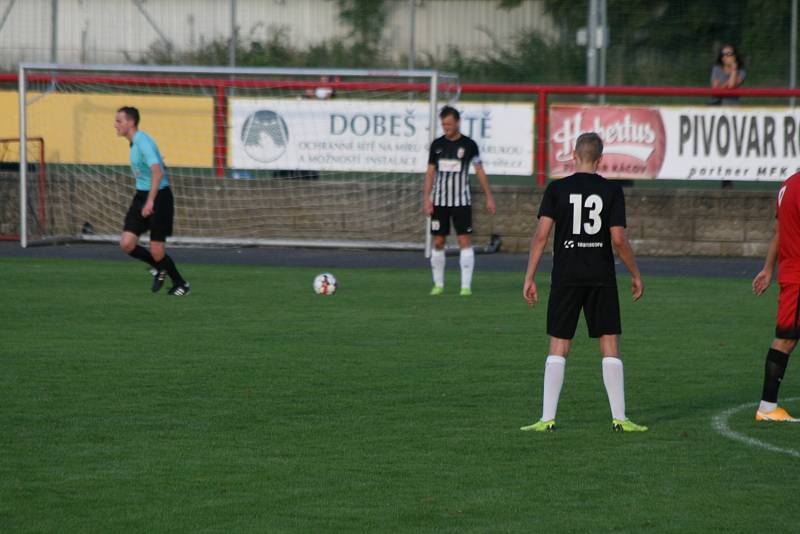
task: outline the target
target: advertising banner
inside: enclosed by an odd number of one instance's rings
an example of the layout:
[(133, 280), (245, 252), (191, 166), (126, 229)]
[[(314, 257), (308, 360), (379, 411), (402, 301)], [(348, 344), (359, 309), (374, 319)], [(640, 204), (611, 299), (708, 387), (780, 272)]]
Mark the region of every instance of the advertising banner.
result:
[(716, 180), (780, 181), (797, 172), (800, 167), (800, 112), (785, 108), (704, 107), (568, 106), (552, 106), (550, 113), (550, 152), (549, 159), (551, 176), (562, 177), (573, 172), (572, 150), (580, 133), (595, 131), (604, 139), (604, 156), (598, 172), (611, 178)]
[[(261, 99), (232, 98), (229, 102), (230, 111), (229, 164), (236, 169), (310, 170), (325, 171), (397, 173), (422, 173), (427, 167), (429, 143), (429, 104), (416, 101)], [(533, 168), (533, 106), (528, 104), (463, 103), (456, 106), (462, 114), (461, 132), (478, 142), (486, 171), (490, 174), (531, 175)]]
[(667, 131), (667, 156), (658, 178), (746, 180), (751, 181), (783, 181), (800, 169), (800, 111), (794, 111), (788, 108), (726, 108), (722, 107), (690, 108), (665, 107), (659, 109)]
[[(130, 165), (130, 145), (124, 139), (118, 138), (113, 127), (116, 110), (123, 105), (136, 106), (141, 112), (142, 128), (155, 139), (168, 166), (211, 167), (213, 163), (214, 103), (211, 97), (150, 95), (127, 93), (102, 94), (86, 93), (48, 93), (28, 92), (29, 97), (36, 105), (30, 105), (27, 116), (27, 136), (45, 138), (45, 159), (48, 163), (79, 164)], [(18, 92), (0, 92), (0, 112), (4, 118), (0, 122), (0, 138), (19, 138), (18, 106), (19, 102)]]
[(591, 106), (567, 105), (550, 107), (550, 176), (561, 177), (574, 173), (573, 152), (577, 139), (582, 133), (595, 132), (604, 140), (604, 154), (599, 173), (610, 178), (655, 178), (660, 171), (664, 160), (667, 138), (659, 110), (655, 108), (624, 106)]

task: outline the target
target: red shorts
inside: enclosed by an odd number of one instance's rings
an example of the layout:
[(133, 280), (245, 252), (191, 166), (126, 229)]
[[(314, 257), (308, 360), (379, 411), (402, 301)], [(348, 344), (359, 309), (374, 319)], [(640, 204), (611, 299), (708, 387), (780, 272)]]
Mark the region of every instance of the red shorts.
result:
[(800, 308), (799, 304), (800, 294), (800, 284), (781, 284), (780, 288), (775, 337), (782, 339), (800, 339), (800, 327), (799, 323), (800, 315)]

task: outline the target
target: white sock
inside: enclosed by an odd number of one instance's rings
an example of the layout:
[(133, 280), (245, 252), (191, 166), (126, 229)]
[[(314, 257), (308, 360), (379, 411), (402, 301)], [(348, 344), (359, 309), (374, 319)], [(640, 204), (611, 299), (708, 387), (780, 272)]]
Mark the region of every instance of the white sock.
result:
[(777, 403), (768, 402), (763, 400), (760, 403), (758, 410), (759, 411), (763, 413), (768, 413), (773, 411), (778, 408), (777, 407)]
[(461, 282), (461, 288), (471, 288), (472, 277), (474, 268), (474, 250), (470, 247), (468, 248), (461, 248), (460, 251)]
[(608, 397), (613, 419), (625, 420), (625, 400), (624, 385), (623, 364), (621, 359), (607, 356), (602, 359), (602, 365), (603, 379)]
[(433, 280), (436, 287), (444, 287), (444, 277), (446, 258), (444, 249), (439, 250), (435, 248), (432, 250), (430, 259), (433, 275)]
[(560, 393), (564, 381), (566, 357), (557, 355), (549, 355), (546, 361), (544, 379), (543, 402), (542, 414), (541, 421), (550, 421), (555, 419)]

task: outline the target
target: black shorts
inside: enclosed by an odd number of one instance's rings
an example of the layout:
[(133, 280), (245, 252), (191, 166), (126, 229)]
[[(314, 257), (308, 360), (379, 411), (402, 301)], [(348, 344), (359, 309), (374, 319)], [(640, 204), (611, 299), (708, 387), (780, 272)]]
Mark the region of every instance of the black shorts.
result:
[(622, 334), (618, 293), (616, 287), (552, 287), (549, 297), (547, 319), (547, 335), (563, 339), (573, 339), (576, 330), (581, 309), (583, 309), (587, 324), (590, 337), (595, 338), (605, 335)]
[(166, 238), (172, 234), (174, 214), (174, 200), (170, 188), (166, 187), (157, 193), (154, 203), (154, 211), (150, 217), (144, 218), (141, 212), (147, 200), (148, 191), (137, 191), (125, 218), (123, 231), (134, 233), (138, 236), (145, 232), (150, 231), (150, 241), (166, 241)]
[(465, 235), (473, 233), (472, 222), (472, 213), (471, 206), (448, 207), (442, 206), (434, 206), (434, 210), (431, 219), (431, 234), (446, 236), (450, 234), (450, 222), (451, 218), (457, 235)]

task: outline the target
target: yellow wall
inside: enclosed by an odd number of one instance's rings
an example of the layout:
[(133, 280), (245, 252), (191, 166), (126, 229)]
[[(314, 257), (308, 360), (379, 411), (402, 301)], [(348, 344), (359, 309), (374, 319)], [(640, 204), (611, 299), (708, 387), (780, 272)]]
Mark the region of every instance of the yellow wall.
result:
[[(155, 138), (167, 166), (211, 167), (213, 163), (213, 101), (212, 97), (178, 96), (156, 96), (132, 94), (45, 94), (29, 93), (28, 122), (28, 137), (44, 137), (47, 163), (114, 164), (129, 165), (129, 145), (125, 139), (117, 137), (113, 124), (116, 110), (125, 105), (137, 107), (141, 114), (140, 128)], [(0, 137), (19, 138), (18, 121), (18, 96), (16, 92), (0, 91)]]

